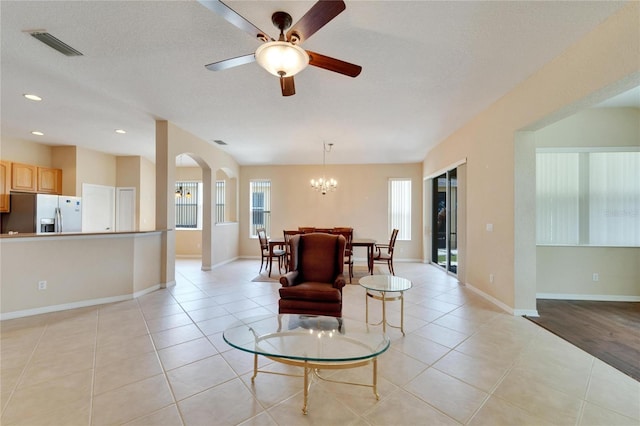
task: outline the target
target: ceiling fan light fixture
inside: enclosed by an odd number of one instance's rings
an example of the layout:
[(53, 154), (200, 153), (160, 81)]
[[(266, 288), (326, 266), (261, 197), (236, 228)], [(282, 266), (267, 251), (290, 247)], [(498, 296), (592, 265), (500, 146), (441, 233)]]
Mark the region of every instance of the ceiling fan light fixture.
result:
[(309, 56), (305, 50), (298, 46), (286, 41), (275, 41), (262, 44), (256, 51), (255, 56), (256, 60), (265, 70), (274, 75), (280, 77), (291, 77), (303, 70), (309, 63)]

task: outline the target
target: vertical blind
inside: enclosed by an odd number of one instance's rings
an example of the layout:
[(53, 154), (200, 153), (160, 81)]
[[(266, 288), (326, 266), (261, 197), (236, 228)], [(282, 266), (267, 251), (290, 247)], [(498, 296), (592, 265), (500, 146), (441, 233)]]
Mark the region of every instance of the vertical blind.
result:
[(538, 244), (566, 244), (575, 245), (579, 243), (578, 223), (579, 211), (578, 153), (538, 153), (536, 164), (536, 214), (537, 224), (536, 231)]
[(624, 151), (606, 152), (599, 150), (577, 150), (577, 152), (536, 152), (536, 235), (538, 244), (618, 246), (640, 246), (640, 151)]
[(216, 181), (216, 222), (221, 223), (225, 222), (225, 181)]
[(257, 237), (257, 229), (261, 228), (265, 228), (268, 237), (270, 235), (270, 180), (250, 180), (250, 237)]
[(640, 246), (640, 152), (601, 152), (589, 154), (589, 243), (596, 245)]
[(411, 240), (411, 179), (389, 179), (389, 224), (390, 230), (399, 229), (397, 240)]

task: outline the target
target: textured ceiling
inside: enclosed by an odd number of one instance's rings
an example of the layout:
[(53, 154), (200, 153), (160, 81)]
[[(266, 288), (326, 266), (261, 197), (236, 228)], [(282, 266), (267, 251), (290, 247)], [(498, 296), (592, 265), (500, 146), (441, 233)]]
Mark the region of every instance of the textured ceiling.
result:
[[(195, 1), (1, 1), (1, 91), (2, 136), (51, 144), (77, 145), (117, 155), (142, 155), (155, 162), (155, 119), (165, 119), (209, 142), (217, 138), (229, 144), (221, 148), (242, 164), (321, 164), (323, 141), (335, 143), (328, 163), (395, 163), (422, 162), (428, 150), (585, 35), (622, 6), (624, 2), (542, 1), (433, 1), (348, 1), (346, 10), (304, 43), (304, 48), (363, 66), (362, 74), (354, 79), (311, 66), (296, 76), (296, 96), (284, 98), (280, 93), (278, 80), (254, 63), (216, 73), (204, 69), (205, 64), (254, 52), (259, 43)], [(295, 23), (315, 2), (295, 1), (227, 1), (229, 5), (261, 29), (278, 36), (269, 18), (275, 10), (289, 11)], [(45, 29), (85, 55), (67, 58), (23, 32), (30, 29)], [(42, 102), (29, 102), (21, 95), (34, 92), (44, 98)], [(44, 137), (30, 135), (31, 130), (42, 130)], [(128, 131), (124, 136), (113, 132), (119, 127)]]

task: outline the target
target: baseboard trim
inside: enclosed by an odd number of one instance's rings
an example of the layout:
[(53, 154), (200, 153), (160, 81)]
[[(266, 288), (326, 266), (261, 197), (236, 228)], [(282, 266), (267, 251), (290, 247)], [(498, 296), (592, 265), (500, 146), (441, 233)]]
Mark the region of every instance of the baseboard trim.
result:
[(0, 314), (0, 321), (8, 320), (37, 315), (74, 309), (124, 301), (134, 299), (157, 290), (161, 288), (160, 284), (158, 284), (131, 294), (94, 299), (85, 300), (76, 302), (62, 304), (23, 310), (4, 313)]
[(578, 294), (543, 293), (537, 293), (536, 296), (537, 299), (568, 300), (579, 300), (596, 301), (619, 302), (640, 302), (640, 296), (611, 295)]
[(67, 310), (91, 306), (123, 301), (133, 299), (133, 295), (129, 294), (130, 295), (125, 295), (103, 298), (87, 300), (63, 304), (30, 309), (11, 312), (0, 314), (0, 320), (4, 321), (5, 320), (13, 319), (42, 314)]
[(490, 302), (499, 307), (511, 315), (515, 315), (513, 309), (499, 300), (468, 283), (464, 283), (465, 286), (475, 293), (479, 295)]
[(535, 317), (539, 317), (539, 314), (537, 310), (536, 310), (535, 310), (516, 309), (515, 311), (514, 309), (514, 316), (520, 316)]
[(133, 293), (133, 298), (137, 298), (157, 290), (161, 288), (160, 284), (158, 284), (153, 286), (152, 286), (142, 290)]
[(525, 316), (538, 317), (539, 315), (537, 310), (519, 309), (514, 309), (499, 300), (468, 283), (463, 284), (472, 291), (502, 309), (506, 312), (514, 316)]

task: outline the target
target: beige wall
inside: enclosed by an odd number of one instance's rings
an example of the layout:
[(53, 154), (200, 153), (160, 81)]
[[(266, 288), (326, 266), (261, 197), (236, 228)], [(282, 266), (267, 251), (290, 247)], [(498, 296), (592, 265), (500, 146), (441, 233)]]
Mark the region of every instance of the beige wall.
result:
[(117, 182), (116, 177), (117, 174), (116, 157), (112, 155), (79, 147), (77, 147), (76, 180), (76, 193), (82, 195), (82, 184), (89, 184), (109, 186), (115, 187)]
[[(544, 298), (592, 298), (597, 295), (600, 299), (616, 299), (620, 296), (640, 298), (640, 248), (586, 247), (539, 246), (536, 251), (537, 257), (537, 296)], [(535, 132), (535, 147), (619, 147), (640, 145), (640, 108), (596, 108), (585, 110)], [(599, 273), (599, 281), (593, 282), (592, 273)]]
[(28, 164), (44, 167), (53, 167), (52, 162), (52, 151), (50, 146), (24, 140), (6, 138), (2, 138), (0, 142), (0, 157), (3, 160)]
[[(613, 300), (640, 301), (640, 248), (594, 247), (565, 247), (539, 246), (537, 250), (537, 293), (540, 298)], [(593, 281), (592, 273), (599, 273), (599, 281)]]
[(77, 174), (77, 170), (76, 166), (77, 162), (77, 151), (75, 146), (54, 146), (52, 149), (52, 167), (58, 168), (62, 170), (62, 195), (78, 196), (81, 194), (75, 190), (77, 190), (76, 184)]
[[(350, 226), (354, 228), (354, 238), (373, 238), (380, 242), (388, 242), (390, 234), (388, 222), (388, 179), (393, 178), (412, 178), (412, 234), (411, 241), (396, 241), (395, 259), (422, 260), (422, 186), (421, 163), (408, 164), (340, 165), (327, 166), (326, 177), (338, 180), (338, 190), (323, 195), (310, 189), (310, 179), (324, 176), (322, 166), (242, 166), (240, 178), (240, 256), (260, 256), (258, 240), (249, 238), (249, 187), (251, 179), (269, 179), (271, 183), (271, 236), (281, 237), (283, 229), (295, 229), (299, 226), (331, 227), (338, 226)], [(356, 257), (365, 257), (365, 253), (355, 252)]]
[(176, 230), (175, 241), (175, 252), (177, 257), (200, 257), (202, 254), (202, 231), (197, 229), (191, 230)]
[(597, 147), (608, 146), (613, 147), (640, 146), (640, 108), (591, 108), (579, 112), (536, 131), (536, 147)]
[(156, 229), (155, 210), (156, 197), (155, 164), (141, 156), (140, 163), (140, 182), (139, 186), (140, 190), (138, 196), (139, 224), (139, 231), (148, 231)]
[(176, 178), (175, 176), (176, 181), (202, 181), (202, 169), (199, 167), (177, 167), (176, 170)]
[[(514, 164), (516, 132), (523, 130), (534, 130), (573, 113), (586, 103), (602, 100), (640, 83), (640, 4), (633, 1), (513, 90), (470, 121), (429, 152), (424, 162), (424, 175), (427, 176), (463, 158), (467, 158), (467, 225), (466, 282), (497, 302), (517, 313), (536, 312), (535, 283), (532, 289), (516, 280), (514, 264), (535, 270), (535, 246), (526, 253), (534, 253), (519, 259), (519, 253), (515, 251), (516, 232), (531, 232), (531, 222), (523, 222), (515, 216), (514, 177), (519, 173)], [(488, 223), (494, 224), (492, 233), (485, 230)], [(489, 283), (489, 274), (493, 274), (495, 282)]]

